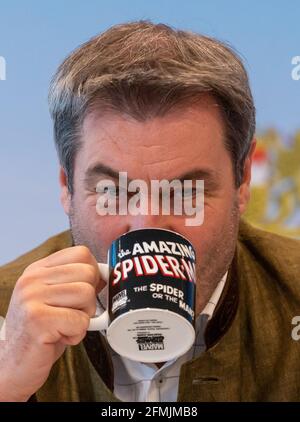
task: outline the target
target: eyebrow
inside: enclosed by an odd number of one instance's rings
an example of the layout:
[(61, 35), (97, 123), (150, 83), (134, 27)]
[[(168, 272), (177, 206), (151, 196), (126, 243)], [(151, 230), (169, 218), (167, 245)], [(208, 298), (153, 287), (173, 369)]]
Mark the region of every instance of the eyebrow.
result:
[(217, 184), (220, 178), (219, 173), (213, 170), (209, 169), (198, 169), (196, 168), (180, 176), (173, 179), (178, 179), (182, 182), (185, 180), (203, 180), (207, 183), (212, 183)]
[[(201, 169), (195, 168), (185, 173), (178, 177), (174, 177), (174, 178), (170, 180), (179, 180), (182, 182), (185, 180), (203, 180), (210, 185), (217, 186), (220, 179), (219, 173), (213, 170), (209, 169)], [(97, 175), (98, 177), (103, 176), (109, 177), (117, 180), (119, 179), (119, 171), (116, 170), (102, 163), (98, 163), (88, 168), (85, 174), (84, 180), (87, 184), (91, 179), (94, 179)], [(128, 183), (130, 183), (132, 179), (128, 178)]]
[(89, 181), (90, 179), (95, 177), (98, 176), (106, 176), (110, 177), (114, 179), (119, 179), (119, 171), (117, 171), (110, 167), (102, 163), (98, 163), (94, 165), (93, 165), (87, 169), (84, 179), (85, 181)]

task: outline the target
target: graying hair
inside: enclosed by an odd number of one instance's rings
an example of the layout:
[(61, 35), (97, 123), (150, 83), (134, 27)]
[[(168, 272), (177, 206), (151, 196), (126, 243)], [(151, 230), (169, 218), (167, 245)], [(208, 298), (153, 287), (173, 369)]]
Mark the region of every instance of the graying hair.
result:
[(228, 46), (215, 39), (198, 34), (174, 29), (164, 24), (154, 24), (148, 21), (139, 21), (114, 26), (82, 45), (67, 57), (59, 67), (51, 82), (49, 94), (49, 106), (54, 125), (54, 137), (60, 162), (66, 173), (69, 191), (73, 193), (73, 174), (74, 158), (81, 145), (81, 131), (84, 118), (94, 108), (125, 113), (140, 121), (158, 116), (162, 116), (172, 109), (198, 99), (204, 94), (211, 94), (220, 106), (225, 126), (225, 145), (231, 155), (236, 186), (241, 184), (245, 159), (249, 151), (255, 128), (255, 109), (246, 71), (239, 56)]

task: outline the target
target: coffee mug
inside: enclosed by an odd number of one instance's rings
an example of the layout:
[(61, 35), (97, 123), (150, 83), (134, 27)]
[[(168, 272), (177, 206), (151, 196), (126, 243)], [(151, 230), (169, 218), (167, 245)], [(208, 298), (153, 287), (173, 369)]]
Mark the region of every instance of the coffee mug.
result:
[(195, 251), (191, 243), (183, 236), (170, 230), (151, 228), (129, 231), (113, 241), (108, 252), (108, 264), (99, 263), (100, 276), (108, 283), (108, 298), (107, 309), (102, 315), (91, 318), (89, 330), (107, 330), (107, 339), (112, 348), (121, 355), (135, 361), (144, 362), (164, 362), (183, 355), (193, 345), (195, 337), (195, 303), (196, 287), (195, 268), (196, 262)]

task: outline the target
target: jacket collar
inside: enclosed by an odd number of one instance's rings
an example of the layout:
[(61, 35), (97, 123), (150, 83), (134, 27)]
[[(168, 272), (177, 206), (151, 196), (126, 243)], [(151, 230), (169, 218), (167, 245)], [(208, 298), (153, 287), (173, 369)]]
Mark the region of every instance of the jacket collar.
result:
[(236, 252), (228, 272), (227, 280), (217, 306), (212, 317), (208, 322), (205, 333), (205, 340), (206, 348), (208, 349), (214, 346), (228, 330), (236, 314), (239, 298), (239, 294), (237, 274), (237, 252)]

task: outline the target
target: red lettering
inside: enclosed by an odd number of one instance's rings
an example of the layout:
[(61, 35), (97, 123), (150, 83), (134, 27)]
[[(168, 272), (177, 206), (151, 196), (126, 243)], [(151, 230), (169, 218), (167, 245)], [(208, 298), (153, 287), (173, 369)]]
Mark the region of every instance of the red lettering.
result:
[(122, 261), (121, 265), (122, 277), (122, 281), (123, 281), (128, 278), (128, 272), (130, 272), (133, 268), (133, 263), (132, 259), (127, 259), (123, 261)]
[(170, 256), (166, 256), (165, 258), (169, 263), (173, 271), (173, 276), (176, 278), (181, 278), (182, 280), (186, 280), (186, 276), (185, 275), (180, 268), (178, 260), (174, 257)]
[(164, 276), (169, 276), (173, 277), (174, 276), (173, 272), (169, 270), (170, 267), (168, 263), (164, 261), (166, 257), (162, 255), (155, 255), (154, 257), (159, 266), (159, 267), (161, 271)]
[(188, 276), (190, 282), (194, 282), (195, 284), (195, 266), (194, 262), (193, 265), (190, 261), (186, 262), (184, 258), (181, 258), (181, 262)]
[(121, 263), (119, 263), (121, 262), (117, 263), (113, 270), (113, 278), (114, 276), (112, 283), (114, 285), (115, 285), (119, 282), (121, 277), (121, 273), (119, 268), (120, 268)]
[(140, 260), (144, 271), (144, 275), (152, 275), (157, 273), (158, 271), (158, 266), (153, 256), (147, 255), (145, 255), (140, 257)]

